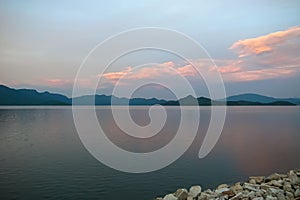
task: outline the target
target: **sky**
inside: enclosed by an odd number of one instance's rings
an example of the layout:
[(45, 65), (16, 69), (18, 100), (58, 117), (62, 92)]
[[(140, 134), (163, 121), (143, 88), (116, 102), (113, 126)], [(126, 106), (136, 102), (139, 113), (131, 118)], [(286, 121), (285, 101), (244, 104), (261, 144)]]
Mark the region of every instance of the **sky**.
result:
[[(0, 0), (0, 83), (16, 88), (32, 88), (42, 91), (56, 92), (71, 96), (75, 76), (83, 60), (96, 45), (115, 34), (132, 29), (147, 27), (157, 27), (175, 30), (192, 38), (204, 47), (217, 66), (217, 70), (222, 76), (228, 96), (243, 93), (255, 93), (277, 97), (300, 97), (300, 1), (281, 0), (209, 1), (170, 1), (166, 0), (140, 1), (136, 0), (132, 1), (83, 1), (29, 0), (25, 1), (9, 0)], [(139, 80), (166, 80), (171, 79), (176, 81), (178, 77), (184, 77), (188, 79), (198, 96), (210, 96), (204, 81), (189, 63), (169, 53), (151, 50), (144, 50), (139, 52), (134, 52), (119, 59), (101, 76), (103, 83), (98, 85), (98, 93), (110, 94), (120, 78), (125, 76), (119, 86), (123, 89), (125, 97), (127, 85), (133, 85)], [(175, 97), (169, 89), (156, 85), (145, 85), (136, 92), (135, 96), (166, 98)], [(89, 91), (92, 84), (100, 78), (98, 73), (92, 73), (79, 81), (83, 91)], [(210, 69), (212, 63), (203, 57), (193, 58), (195, 62)], [(184, 87), (178, 96), (185, 96)], [(99, 63), (99, 71), (104, 67)], [(114, 49), (108, 48), (108, 52)], [(179, 91), (182, 86), (178, 85)], [(144, 67), (135, 68), (140, 65)]]

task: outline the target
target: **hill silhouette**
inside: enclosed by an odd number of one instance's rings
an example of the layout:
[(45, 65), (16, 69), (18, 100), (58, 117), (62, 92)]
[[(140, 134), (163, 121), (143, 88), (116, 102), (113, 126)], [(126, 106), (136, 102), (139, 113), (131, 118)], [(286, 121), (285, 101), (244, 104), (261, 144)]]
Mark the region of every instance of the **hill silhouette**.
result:
[(243, 94), (239, 95), (231, 96), (227, 98), (227, 102), (223, 100), (212, 100), (205, 97), (201, 97), (197, 98), (190, 95), (181, 99), (177, 100), (162, 100), (154, 98), (149, 99), (141, 98), (121, 98), (109, 95), (88, 95), (77, 97), (72, 99), (60, 94), (51, 93), (47, 92), (39, 92), (33, 89), (17, 89), (11, 88), (0, 84), (0, 105), (60, 105), (130, 105), (155, 105), (155, 104), (167, 106), (177, 106), (182, 105), (189, 106), (198, 105), (205, 106), (218, 105), (241, 106), (252, 105), (256, 106), (265, 105), (271, 105), (275, 106), (280, 105), (300, 105), (300, 99), (294, 98), (290, 98), (282, 99), (270, 97), (265, 96), (256, 94)]

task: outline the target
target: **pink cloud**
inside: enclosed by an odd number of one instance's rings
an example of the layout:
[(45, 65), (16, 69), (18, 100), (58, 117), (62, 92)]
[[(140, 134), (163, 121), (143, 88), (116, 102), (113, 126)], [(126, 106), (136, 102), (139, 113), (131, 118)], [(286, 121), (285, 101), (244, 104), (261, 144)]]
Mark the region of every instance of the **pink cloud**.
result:
[(292, 69), (278, 68), (272, 68), (270, 69), (264, 69), (256, 70), (242, 71), (235, 73), (231, 74), (231, 75), (230, 79), (233, 81), (253, 81), (269, 79), (281, 77), (286, 77), (291, 75), (296, 71)]
[(230, 48), (237, 51), (239, 55), (238, 59), (229, 61), (223, 66), (219, 67), (219, 71), (223, 74), (224, 79), (228, 81), (252, 81), (268, 79), (289, 77), (297, 73), (300, 68), (300, 27), (293, 27), (286, 30), (272, 33), (254, 38), (245, 39), (234, 43)]
[(45, 79), (44, 82), (47, 82), (45, 83), (49, 86), (63, 86), (72, 84), (74, 82), (69, 81), (71, 80), (61, 79), (56, 78), (54, 79)]
[[(295, 74), (300, 68), (300, 27), (293, 27), (289, 29), (253, 38), (246, 39), (235, 42), (230, 48), (231, 49), (237, 51), (239, 56), (235, 59), (214, 60), (219, 67), (216, 69), (222, 74), (223, 80), (231, 82), (254, 81), (268, 79), (289, 77)], [(108, 83), (116, 84), (121, 77), (127, 84), (134, 80), (143, 79), (172, 78), (176, 76), (193, 77), (199, 76), (198, 72), (191, 64), (183, 63), (175, 63), (171, 61), (159, 64), (155, 64), (151, 66), (135, 69), (131, 67), (127, 67), (123, 70), (114, 72), (109, 72), (102, 75)], [(200, 59), (192, 61), (203, 70), (215, 70), (210, 59)], [(259, 56), (250, 56), (252, 55), (261, 55)]]
[(288, 40), (296, 38), (300, 36), (300, 27), (292, 27), (292, 28), (282, 31), (274, 32), (267, 35), (261, 36), (259, 37), (240, 40), (234, 43), (234, 44), (229, 48), (238, 52), (240, 58), (241, 57), (253, 55), (259, 55), (265, 53), (270, 52), (277, 48), (277, 46), (278, 46), (287, 42)]
[(103, 77), (108, 81), (114, 84), (117, 83), (120, 78), (124, 80), (148, 79), (159, 78), (170, 76), (182, 75), (183, 76), (194, 76), (196, 73), (195, 69), (190, 65), (186, 65), (181, 67), (176, 67), (175, 63), (170, 61), (171, 62), (167, 62), (159, 64), (155, 64), (150, 67), (146, 67), (142, 68), (134, 69), (131, 67), (126, 67), (124, 70), (113, 72), (104, 73), (102, 76)]
[(236, 62), (233, 62), (229, 65), (227, 65), (218, 67), (218, 70), (221, 74), (232, 73), (238, 72), (242, 70), (242, 69), (239, 65), (238, 67), (239, 62), (235, 63)]
[(130, 73), (131, 73), (132, 69), (132, 67), (128, 66), (130, 67), (126, 67), (124, 70), (116, 72), (112, 72), (104, 73), (102, 76), (106, 79), (114, 83), (115, 83), (122, 77)]
[(170, 61), (168, 62), (167, 62), (160, 64), (160, 66), (173, 67), (175, 67), (176, 66), (174, 62)]
[[(74, 80), (72, 79), (64, 79), (55, 78), (51, 79), (44, 79), (42, 80), (42, 84), (53, 87), (72, 87), (74, 83)], [(90, 87), (92, 84), (92, 80), (90, 79), (78, 79), (77, 81), (80, 86), (83, 87)]]
[[(239, 60), (239, 62), (232, 60), (231, 64), (219, 67), (218, 66), (218, 70), (222, 75), (224, 80), (230, 82), (234, 82), (253, 81), (270, 79), (279, 78), (284, 78), (289, 77), (295, 74), (300, 68), (300, 62), (295, 62), (294, 64), (288, 65), (276, 62), (270, 60), (268, 61), (264, 60), (260, 62), (260, 60), (256, 60), (255, 65), (252, 64), (253, 60), (250, 61), (246, 60)], [(263, 68), (255, 66), (261, 66), (262, 65), (265, 67)], [(253, 69), (254, 66), (257, 69)], [(300, 59), (297, 60), (300, 61)]]
[(186, 65), (182, 67), (177, 68), (177, 72), (181, 75), (186, 77), (191, 76), (191, 77), (193, 76), (197, 76), (198, 73), (193, 66), (189, 64), (190, 65)]

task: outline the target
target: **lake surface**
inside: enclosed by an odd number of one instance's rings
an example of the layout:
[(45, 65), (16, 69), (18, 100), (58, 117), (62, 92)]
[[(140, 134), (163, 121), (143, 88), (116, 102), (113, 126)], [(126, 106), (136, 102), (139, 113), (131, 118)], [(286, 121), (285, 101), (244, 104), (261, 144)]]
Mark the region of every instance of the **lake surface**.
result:
[[(192, 145), (185, 154), (169, 166), (158, 171), (142, 174), (131, 174), (117, 171), (106, 166), (90, 155), (81, 142), (76, 131), (70, 107), (25, 107), (21, 108), (5, 107), (0, 108), (0, 199), (103, 199), (107, 200), (128, 199), (150, 200), (154, 198), (174, 191), (178, 188), (188, 188), (192, 185), (201, 185), (204, 189), (213, 188), (222, 183), (232, 183), (245, 180), (251, 175), (266, 175), (275, 172), (286, 172), (290, 169), (300, 168), (300, 107), (256, 107), (250, 106), (248, 107), (228, 107), (224, 129), (217, 143), (208, 156), (203, 159), (198, 159), (198, 152), (210, 121), (210, 107), (201, 107), (200, 111), (201, 119), (198, 133)], [(158, 134), (150, 139), (133, 138), (123, 133), (116, 125), (111, 115), (110, 109), (106, 107), (97, 107), (97, 115), (104, 130), (110, 140), (121, 148), (135, 152), (149, 152), (160, 148), (172, 140), (177, 129), (180, 119), (180, 111), (178, 107), (167, 107), (168, 118), (163, 130)], [(131, 107), (131, 114), (135, 122), (140, 125), (145, 125), (149, 124), (148, 107)], [(188, 138), (190, 130), (185, 130)]]

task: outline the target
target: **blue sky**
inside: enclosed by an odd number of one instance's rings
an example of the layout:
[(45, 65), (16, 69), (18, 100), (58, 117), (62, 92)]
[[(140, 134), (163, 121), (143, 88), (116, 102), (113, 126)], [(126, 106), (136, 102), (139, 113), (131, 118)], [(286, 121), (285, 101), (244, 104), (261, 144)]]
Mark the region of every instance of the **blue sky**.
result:
[[(142, 27), (159, 27), (177, 30), (191, 37), (204, 46), (218, 66), (223, 77), (228, 95), (251, 92), (280, 97), (300, 97), (300, 91), (297, 86), (300, 82), (300, 49), (299, 45), (300, 35), (299, 25), (300, 19), (300, 1), (294, 1), (201, 1), (36, 1), (9, 1), (1, 0), (0, 5), (0, 83), (19, 88), (27, 87), (58, 92), (70, 95), (75, 75), (83, 59), (94, 46), (114, 34), (130, 29)], [(161, 53), (153, 53), (151, 59), (161, 65), (153, 66), (148, 68), (162, 70), (165, 76), (156, 78), (168, 78), (167, 72), (160, 68), (166, 63), (172, 62), (174, 68), (181, 70), (187, 69), (186, 65), (175, 58)], [(144, 52), (120, 61), (109, 73), (123, 72), (138, 61), (147, 60), (149, 52)], [(196, 89), (198, 95), (208, 95), (205, 86), (201, 81), (196, 81), (190, 73), (187, 76)], [(146, 87), (143, 96), (153, 96), (164, 97), (164, 92)], [(107, 84), (98, 91), (109, 93), (115, 82), (107, 75)], [(88, 87), (89, 80), (85, 80), (82, 87)], [(134, 84), (134, 80), (128, 79), (126, 84)], [(141, 74), (145, 71), (138, 71), (133, 73)], [(267, 48), (261, 52), (260, 48)]]

